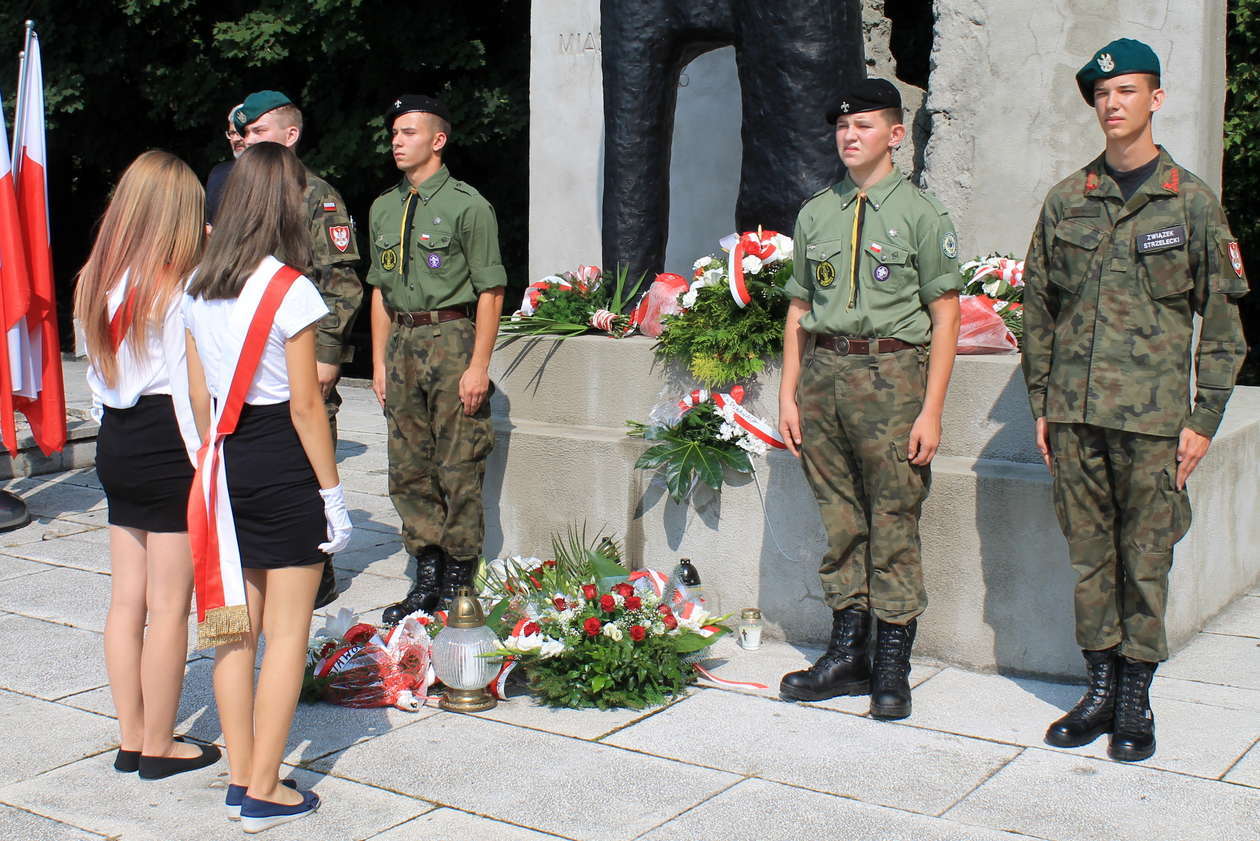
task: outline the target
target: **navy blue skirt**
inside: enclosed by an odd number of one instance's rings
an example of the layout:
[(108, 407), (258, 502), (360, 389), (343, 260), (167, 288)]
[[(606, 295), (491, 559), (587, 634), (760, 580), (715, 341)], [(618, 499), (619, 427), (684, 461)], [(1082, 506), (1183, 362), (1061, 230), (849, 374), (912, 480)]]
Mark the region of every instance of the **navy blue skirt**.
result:
[(131, 408), (121, 409), (105, 406), (97, 438), (96, 470), (108, 502), (109, 524), (152, 532), (186, 532), (188, 499), (194, 473), (177, 421), (171, 397), (167, 395), (145, 395)]
[(322, 563), (327, 556), (316, 547), (326, 540), (326, 520), (316, 477), (291, 420), (289, 402), (270, 405), (244, 405), (236, 431), (223, 442), (226, 476), (243, 568), (263, 569)]

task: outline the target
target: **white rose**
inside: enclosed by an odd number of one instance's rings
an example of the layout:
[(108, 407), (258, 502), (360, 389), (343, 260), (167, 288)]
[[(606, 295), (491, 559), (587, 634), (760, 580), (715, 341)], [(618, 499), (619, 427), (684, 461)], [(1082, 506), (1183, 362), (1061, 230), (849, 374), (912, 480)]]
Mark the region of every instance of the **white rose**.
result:
[(774, 256), (776, 260), (787, 260), (792, 259), (794, 252), (794, 243), (792, 238), (777, 233), (771, 240), (776, 249)]
[(601, 631), (603, 635), (608, 637), (614, 641), (621, 641), (623, 638), (623, 632), (616, 624), (609, 622), (604, 625)]
[(697, 271), (707, 267), (712, 258), (708, 256), (705, 256), (698, 259), (694, 262), (692, 267), (693, 271)]
[(745, 274), (757, 274), (763, 269), (763, 263), (761, 259), (753, 255), (746, 255), (742, 260), (741, 265)]
[(686, 309), (694, 308), (698, 295), (697, 290), (693, 288), (682, 295), (681, 302), (681, 306)]
[(550, 639), (546, 639), (542, 644), (539, 652), (539, 656), (544, 659), (560, 655), (566, 651), (566, 647), (562, 641)]

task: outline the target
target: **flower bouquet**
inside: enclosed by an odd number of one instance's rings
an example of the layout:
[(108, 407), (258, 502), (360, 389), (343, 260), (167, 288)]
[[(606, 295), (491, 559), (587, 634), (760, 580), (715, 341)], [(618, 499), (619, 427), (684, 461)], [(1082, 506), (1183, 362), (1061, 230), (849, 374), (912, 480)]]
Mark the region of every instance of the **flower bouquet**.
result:
[(533, 690), (546, 705), (576, 708), (644, 707), (661, 704), (695, 680), (696, 671), (690, 659), (730, 630), (696, 602), (672, 604), (656, 592), (648, 575), (632, 575), (619, 562), (619, 550), (609, 537), (588, 544), (584, 536), (571, 528), (565, 539), (553, 539), (554, 560), (512, 559), (488, 564), (482, 594), (499, 600), (494, 610), (510, 628), (499, 655), (517, 657)]
[(432, 638), (441, 628), (441, 619), (419, 612), (410, 615), (401, 623), (385, 631), (367, 623), (356, 623), (353, 612), (343, 608), (336, 615), (326, 618), (325, 626), (316, 632), (309, 646), (301, 697), (308, 701), (322, 700), (342, 706), (364, 708), (391, 706), (408, 711), (416, 711), (421, 707), (435, 678), (430, 663)]
[(766, 356), (781, 354), (783, 329), (789, 297), (783, 287), (792, 273), (792, 238), (761, 229), (721, 240), (727, 255), (702, 257), (693, 264), (693, 280), (681, 299), (683, 313), (667, 316), (655, 351), (664, 359), (684, 362), (692, 375), (707, 388), (719, 388), (751, 377), (763, 370)]
[(519, 310), (501, 319), (500, 331), (512, 338), (527, 336), (554, 336), (561, 339), (596, 331), (618, 338), (630, 335), (636, 329), (632, 317), (623, 312), (633, 299), (642, 283), (642, 276), (632, 284), (628, 284), (628, 269), (621, 268), (614, 274), (605, 273), (599, 267), (583, 265), (576, 270), (546, 277), (531, 284), (527, 288)]
[(962, 301), (963, 323), (960, 333), (959, 346), (960, 352), (998, 352), (1018, 349), (1023, 337), (1023, 283), (1024, 261), (998, 255), (994, 253), (985, 258), (971, 261), (960, 267), (963, 280)]
[(678, 402), (674, 411), (654, 411), (657, 421), (648, 424), (627, 420), (629, 436), (658, 442), (636, 460), (635, 468), (662, 472), (671, 499), (680, 504), (686, 501), (700, 481), (719, 493), (724, 480), (725, 468), (741, 473), (752, 473), (751, 454), (764, 455), (770, 447), (785, 449), (784, 441), (770, 425), (741, 406), (745, 393), (742, 386), (736, 386), (726, 393), (711, 393), (706, 390), (693, 391)]

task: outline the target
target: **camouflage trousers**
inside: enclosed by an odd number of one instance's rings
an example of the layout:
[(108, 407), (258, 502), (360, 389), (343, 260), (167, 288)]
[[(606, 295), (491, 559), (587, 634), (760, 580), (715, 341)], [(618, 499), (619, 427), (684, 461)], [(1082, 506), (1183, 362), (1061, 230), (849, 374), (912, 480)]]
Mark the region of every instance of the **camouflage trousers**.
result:
[(930, 466), (913, 466), (906, 457), (912, 425), (922, 409), (926, 380), (926, 348), (906, 349), (890, 353), (844, 355), (818, 347), (806, 361), (797, 390), (802, 428), (802, 457), (805, 474), (814, 493), (828, 537), (828, 548), (819, 569), (825, 601), (834, 611), (857, 605), (892, 624), (906, 624), (923, 612), (927, 602), (921, 566), (919, 526), (921, 507), (930, 487)]
[(1173, 547), (1184, 535), (1192, 522), (1188, 492), (1175, 490), (1177, 438), (1146, 435), (1084, 424), (1050, 423), (1049, 432), (1054, 464), (1053, 495), (1057, 518), (1069, 545), (1069, 557), (1078, 580), (1075, 589), (1076, 639), (1082, 650), (1103, 650), (1120, 644), (1121, 653), (1132, 659), (1156, 663), (1168, 658), (1164, 618)]
[(339, 408), (343, 401), (334, 384), (327, 397), (324, 402), (324, 404), (330, 427), (334, 449), (336, 448), (338, 436), (337, 416)]
[(433, 325), (412, 327), (392, 326), (386, 349), (387, 377), (385, 414), (388, 432), (389, 493), (402, 521), (403, 538), (407, 551), (414, 556), (427, 545), (441, 546), (457, 561), (475, 560), (480, 556), (484, 534), (482, 491), (485, 459), (493, 447), (494, 437), (488, 400), (473, 416), (466, 416), (459, 395), (459, 382), (468, 365), (474, 342), (474, 325), (470, 320), (464, 319)]

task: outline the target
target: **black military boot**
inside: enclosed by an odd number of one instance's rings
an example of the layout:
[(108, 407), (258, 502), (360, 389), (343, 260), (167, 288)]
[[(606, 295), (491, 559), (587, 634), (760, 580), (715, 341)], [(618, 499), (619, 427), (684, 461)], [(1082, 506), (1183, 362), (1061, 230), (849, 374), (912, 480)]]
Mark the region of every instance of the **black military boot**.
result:
[(437, 607), (440, 595), (440, 586), (447, 561), (445, 553), (441, 547), (431, 545), (423, 548), (416, 556), (416, 574), (414, 583), (404, 600), (385, 609), (382, 619), (385, 624), (395, 625), (411, 613), (420, 610), (432, 613)]
[(872, 673), (870, 715), (875, 718), (891, 720), (906, 718), (911, 714), (911, 690), (908, 678), (910, 670), (910, 656), (917, 629), (917, 619), (903, 626), (877, 620), (875, 653)]
[(437, 609), (448, 610), (457, 590), (461, 586), (473, 586), (473, 579), (478, 566), (478, 560), (461, 561), (448, 558), (446, 563), (441, 585), (441, 597)]
[(315, 599), (314, 608), (318, 609), (326, 606), (335, 601), (339, 596), (332, 560), (332, 556), (326, 556), (323, 567), (321, 579)]
[(1069, 712), (1051, 724), (1045, 735), (1045, 743), (1057, 747), (1079, 747), (1089, 744), (1101, 735), (1112, 731), (1116, 696), (1118, 663), (1117, 649), (1113, 647), (1105, 650), (1083, 650), (1088, 676), (1088, 686), (1083, 696)]
[(1117, 695), (1115, 705), (1114, 731), (1109, 742), (1108, 753), (1113, 760), (1128, 762), (1140, 761), (1149, 758), (1155, 751), (1154, 719), (1149, 700), (1149, 690), (1156, 664), (1120, 657)]
[(859, 695), (868, 693), (870, 685), (870, 671), (868, 649), (870, 622), (869, 613), (856, 607), (833, 612), (833, 627), (827, 650), (810, 669), (788, 673), (781, 679), (780, 696), (789, 700), (816, 701), (843, 695)]

